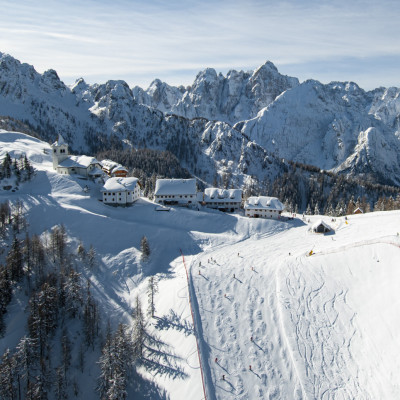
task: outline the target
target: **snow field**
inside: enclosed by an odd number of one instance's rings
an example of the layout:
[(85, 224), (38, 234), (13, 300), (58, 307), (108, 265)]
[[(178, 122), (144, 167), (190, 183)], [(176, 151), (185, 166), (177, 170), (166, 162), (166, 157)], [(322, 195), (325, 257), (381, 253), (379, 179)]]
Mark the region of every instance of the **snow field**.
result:
[[(350, 217), (348, 223), (339, 218), (334, 225), (337, 229), (334, 235), (318, 235), (310, 232), (308, 226), (296, 227), (285, 232), (256, 240), (251, 239), (200, 255), (192, 265), (191, 271), (204, 331), (204, 340), (211, 350), (205, 367), (210, 369), (217, 399), (349, 399), (396, 399), (400, 393), (397, 375), (400, 367), (397, 357), (393, 357), (400, 345), (397, 289), (400, 283), (400, 267), (398, 262), (400, 251), (400, 241), (396, 231), (400, 218), (400, 212), (392, 212)], [(316, 253), (310, 257), (305, 256), (312, 247)]]

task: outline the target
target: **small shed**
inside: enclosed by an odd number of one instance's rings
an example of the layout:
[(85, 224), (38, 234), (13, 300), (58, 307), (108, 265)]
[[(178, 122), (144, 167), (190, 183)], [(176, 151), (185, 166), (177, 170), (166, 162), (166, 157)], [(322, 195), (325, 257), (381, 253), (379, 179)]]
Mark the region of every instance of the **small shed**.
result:
[(359, 207), (358, 207), (354, 210), (353, 214), (362, 214), (365, 212)]
[(321, 220), (316, 221), (312, 226), (312, 231), (316, 233), (325, 233), (332, 232), (333, 230), (326, 222), (321, 219)]

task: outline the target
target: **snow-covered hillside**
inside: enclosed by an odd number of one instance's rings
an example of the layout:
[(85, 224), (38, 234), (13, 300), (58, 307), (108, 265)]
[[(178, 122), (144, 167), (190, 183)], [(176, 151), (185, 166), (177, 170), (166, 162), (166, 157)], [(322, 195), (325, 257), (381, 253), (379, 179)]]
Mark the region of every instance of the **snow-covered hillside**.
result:
[[(241, 215), (202, 210), (173, 209), (169, 212), (157, 212), (153, 203), (144, 198), (128, 208), (107, 207), (99, 201), (99, 186), (89, 181), (58, 175), (52, 169), (48, 144), (26, 135), (2, 131), (0, 135), (1, 156), (6, 151), (13, 155), (26, 153), (36, 170), (35, 179), (20, 186), (17, 192), (0, 191), (0, 202), (22, 200), (31, 233), (41, 234), (57, 224), (65, 224), (70, 248), (76, 248), (80, 240), (87, 248), (92, 243), (96, 250), (99, 264), (88, 276), (105, 317), (103, 323), (109, 317), (114, 327), (120, 322), (131, 323), (130, 316), (137, 293), (146, 305), (147, 278), (154, 275), (159, 278), (159, 292), (156, 296), (156, 317), (149, 322), (149, 331), (158, 338), (159, 362), (140, 366), (141, 381), (139, 398), (149, 398), (150, 388), (152, 399), (200, 399), (204, 397), (196, 341), (197, 337), (206, 391), (208, 399), (394, 399), (400, 397), (398, 349), (400, 345), (400, 324), (398, 290), (400, 279), (398, 260), (400, 254), (399, 211), (373, 213), (332, 220), (324, 218), (335, 230), (334, 234), (321, 235), (310, 232), (310, 225), (318, 216), (282, 221), (248, 219)], [(8, 306), (7, 330), (0, 342), (1, 351), (16, 344), (25, 331), (25, 314), (23, 301), (18, 297)], [(92, 357), (93, 365), (80, 380), (82, 396), (88, 399), (98, 398), (94, 390), (98, 371), (96, 359)], [(147, 236), (151, 251), (150, 259), (146, 264), (140, 260), (140, 238)], [(189, 288), (181, 253), (182, 249), (189, 272)], [(189, 291), (195, 323), (194, 328), (188, 300)], [(86, 184), (91, 188), (88, 194), (83, 189)]]

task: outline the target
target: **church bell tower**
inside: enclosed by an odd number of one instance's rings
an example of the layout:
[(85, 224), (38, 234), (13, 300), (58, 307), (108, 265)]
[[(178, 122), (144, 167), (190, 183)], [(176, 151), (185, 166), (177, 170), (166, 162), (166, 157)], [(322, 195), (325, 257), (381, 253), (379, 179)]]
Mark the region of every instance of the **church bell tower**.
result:
[(50, 146), (52, 147), (53, 169), (56, 170), (57, 166), (69, 156), (68, 149), (68, 145), (63, 138), (61, 134), (59, 134), (57, 141)]

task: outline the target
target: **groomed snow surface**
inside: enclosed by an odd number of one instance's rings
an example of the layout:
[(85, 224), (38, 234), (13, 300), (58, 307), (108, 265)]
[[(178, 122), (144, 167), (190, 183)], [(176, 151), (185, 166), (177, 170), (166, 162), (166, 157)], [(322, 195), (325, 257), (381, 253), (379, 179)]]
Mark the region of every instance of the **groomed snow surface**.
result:
[[(51, 168), (51, 155), (43, 152), (49, 145), (22, 134), (5, 133), (0, 133), (0, 157), (8, 150), (12, 155), (25, 152), (37, 171), (34, 180), (21, 186), (14, 194), (0, 189), (0, 201), (22, 199), (26, 211), (31, 234), (43, 232), (58, 224), (64, 224), (72, 247), (82, 241), (87, 248), (93, 243), (100, 263), (91, 277), (93, 292), (115, 327), (119, 322), (130, 323), (130, 315), (137, 293), (147, 306), (147, 276), (156, 275), (159, 279), (159, 292), (156, 296), (156, 316), (149, 325), (149, 329), (159, 340), (161, 356), (158, 363), (139, 368), (139, 374), (159, 387), (159, 398), (182, 399), (204, 399), (197, 344), (199, 348), (207, 399), (336, 399), (400, 399), (400, 311), (400, 237), (400, 211), (383, 212), (339, 218), (334, 221), (324, 216), (300, 217), (286, 222), (246, 218), (242, 215), (226, 214), (209, 210), (196, 211), (174, 208), (169, 212), (156, 212), (154, 203), (142, 198), (131, 207), (121, 208), (107, 206), (99, 202), (101, 185), (73, 177), (57, 175)], [(0, 350), (15, 346), (26, 328), (15, 319), (24, 313), (17, 313), (18, 303), (11, 303), (7, 323), (9, 327), (4, 338), (0, 340)], [(309, 227), (320, 217), (336, 231), (325, 235), (313, 233)], [(98, 397), (93, 390), (98, 370), (94, 365), (92, 375), (87, 377), (85, 399), (90, 400)], [(140, 238), (147, 236), (151, 251), (148, 263), (140, 262)], [(187, 279), (180, 249), (184, 255), (189, 274)], [(195, 324), (194, 334), (189, 292)], [(91, 188), (88, 194), (83, 191), (85, 184)]]

